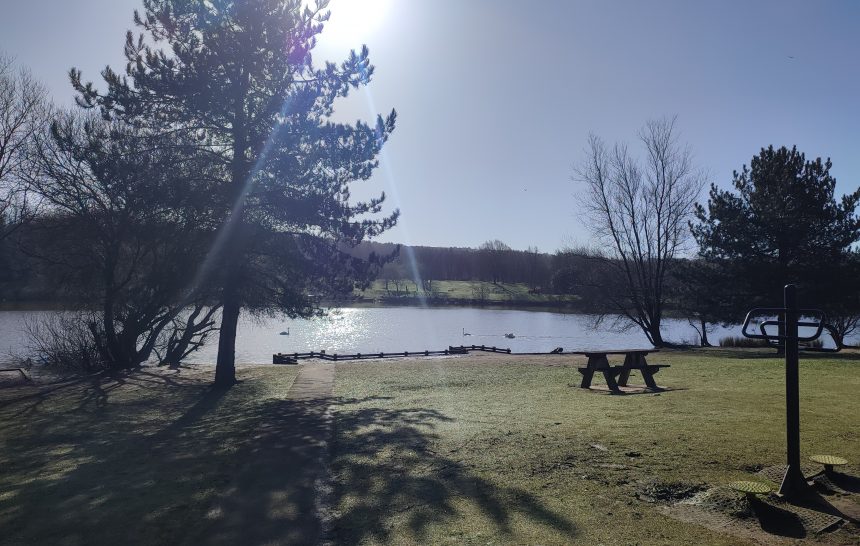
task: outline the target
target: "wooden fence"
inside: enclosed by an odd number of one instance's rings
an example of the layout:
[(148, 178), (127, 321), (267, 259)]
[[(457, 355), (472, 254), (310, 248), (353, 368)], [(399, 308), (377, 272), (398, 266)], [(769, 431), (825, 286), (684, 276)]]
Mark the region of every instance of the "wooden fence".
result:
[(327, 361), (340, 361), (363, 360), (394, 358), (463, 355), (474, 351), (518, 355), (541, 355), (562, 354), (562, 350), (558, 348), (550, 352), (534, 353), (512, 353), (510, 348), (500, 348), (493, 346), (475, 345), (467, 346), (449, 346), (448, 349), (432, 351), (428, 350), (420, 351), (408, 351), (393, 353), (387, 352), (371, 353), (341, 354), (336, 353), (330, 354), (325, 351), (314, 351), (302, 353), (278, 353), (273, 355), (273, 364), (297, 364), (299, 360), (316, 359)]

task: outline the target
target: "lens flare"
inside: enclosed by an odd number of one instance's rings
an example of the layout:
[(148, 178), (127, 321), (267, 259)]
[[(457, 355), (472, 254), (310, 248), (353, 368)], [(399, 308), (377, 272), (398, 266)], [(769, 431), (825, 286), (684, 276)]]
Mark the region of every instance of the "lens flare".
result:
[(329, 6), (331, 17), (327, 24), (321, 39), (342, 46), (357, 48), (382, 26), (385, 21), (391, 4), (391, 0), (333, 0)]

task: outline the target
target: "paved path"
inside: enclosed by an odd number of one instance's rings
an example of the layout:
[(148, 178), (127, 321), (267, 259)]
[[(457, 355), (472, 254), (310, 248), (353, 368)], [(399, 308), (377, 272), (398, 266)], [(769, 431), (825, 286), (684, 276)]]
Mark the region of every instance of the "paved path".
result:
[(283, 400), (276, 400), (262, 413), (258, 434), (251, 449), (239, 451), (248, 459), (241, 461), (235, 480), (218, 506), (213, 508), (219, 518), (210, 530), (194, 543), (255, 545), (294, 544), (310, 545), (322, 542), (324, 534), (321, 514), (325, 512), (327, 492), (329, 449), (332, 432), (330, 409), (334, 383), (334, 364), (312, 363), (303, 365), (294, 383)]

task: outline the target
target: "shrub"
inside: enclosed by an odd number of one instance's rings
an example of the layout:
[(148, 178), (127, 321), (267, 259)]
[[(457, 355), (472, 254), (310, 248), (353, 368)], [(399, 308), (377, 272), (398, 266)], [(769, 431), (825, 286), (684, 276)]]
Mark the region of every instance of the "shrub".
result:
[(745, 348), (761, 348), (769, 346), (765, 340), (747, 338), (742, 336), (727, 336), (729, 337), (724, 337), (719, 340), (719, 347)]
[(28, 353), (36, 364), (70, 371), (90, 373), (106, 369), (109, 367), (98, 347), (96, 340), (99, 322), (91, 315), (83, 313), (57, 313), (47, 317), (27, 322), (25, 328), (29, 340)]
[[(741, 336), (730, 336), (719, 339), (719, 347), (746, 348), (763, 348), (772, 347), (765, 340), (748, 338)], [(820, 338), (811, 342), (801, 342), (800, 346), (801, 350), (804, 348), (819, 348), (823, 347), (823, 342)]]

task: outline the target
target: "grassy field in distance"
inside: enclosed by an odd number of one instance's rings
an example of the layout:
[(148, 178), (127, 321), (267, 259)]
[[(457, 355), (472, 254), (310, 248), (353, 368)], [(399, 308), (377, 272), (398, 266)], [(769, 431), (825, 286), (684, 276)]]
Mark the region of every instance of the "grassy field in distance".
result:
[(367, 301), (395, 300), (422, 297), (436, 299), (440, 301), (461, 302), (483, 301), (493, 303), (543, 304), (552, 302), (571, 303), (578, 301), (577, 296), (565, 296), (542, 293), (532, 293), (526, 283), (495, 283), (484, 281), (431, 281), (429, 291), (409, 280), (388, 281), (388, 289), (384, 288), (386, 281), (377, 279), (366, 291), (356, 291), (356, 296)]

